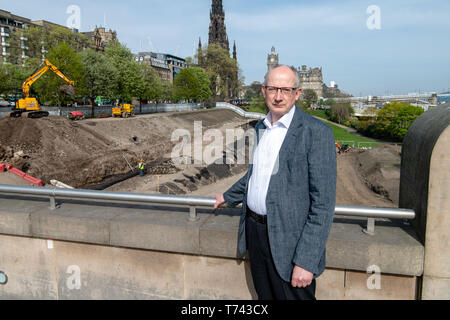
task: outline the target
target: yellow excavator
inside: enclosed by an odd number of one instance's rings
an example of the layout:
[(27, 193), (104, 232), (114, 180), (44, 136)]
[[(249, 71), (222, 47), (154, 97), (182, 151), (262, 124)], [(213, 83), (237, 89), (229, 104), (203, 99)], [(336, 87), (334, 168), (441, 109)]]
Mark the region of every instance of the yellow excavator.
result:
[(39, 118), (46, 117), (50, 114), (46, 111), (42, 111), (38, 102), (36, 98), (29, 96), (30, 92), (30, 88), (32, 84), (40, 78), (43, 74), (49, 70), (53, 72), (69, 84), (61, 87), (61, 90), (67, 94), (72, 95), (74, 94), (74, 82), (69, 79), (55, 66), (48, 60), (44, 60), (44, 61), (36, 70), (33, 74), (28, 77), (22, 85), (22, 89), (24, 98), (17, 100), (14, 108), (15, 110), (10, 113), (10, 117), (21, 117), (24, 112), (28, 112), (28, 118)]
[(125, 118), (134, 116), (134, 109), (135, 109), (134, 105), (130, 104), (122, 104), (116, 103), (115, 107), (112, 108), (112, 117), (116, 117), (116, 116)]

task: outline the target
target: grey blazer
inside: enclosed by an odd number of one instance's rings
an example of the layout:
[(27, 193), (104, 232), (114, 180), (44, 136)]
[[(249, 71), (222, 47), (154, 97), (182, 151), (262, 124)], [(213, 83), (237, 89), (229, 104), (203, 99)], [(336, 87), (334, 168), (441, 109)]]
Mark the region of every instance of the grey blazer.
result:
[[(336, 154), (334, 137), (331, 128), (315, 118), (301, 111), (294, 106), (296, 110), (278, 155), (279, 167), (276, 173), (271, 176), (266, 198), (268, 232), (271, 251), (277, 271), (284, 281), (290, 282), (294, 264), (313, 273), (315, 278), (319, 276), (325, 268), (325, 248), (332, 222), (335, 208), (336, 186)], [(252, 173), (252, 164), (250, 164), (247, 173), (228, 190), (223, 195), (226, 202), (230, 207), (242, 203), (242, 207), (238, 235), (238, 253), (244, 255), (247, 249), (245, 231), (248, 183)], [(256, 135), (256, 143), (258, 143), (260, 130), (266, 128), (262, 119), (255, 125)]]

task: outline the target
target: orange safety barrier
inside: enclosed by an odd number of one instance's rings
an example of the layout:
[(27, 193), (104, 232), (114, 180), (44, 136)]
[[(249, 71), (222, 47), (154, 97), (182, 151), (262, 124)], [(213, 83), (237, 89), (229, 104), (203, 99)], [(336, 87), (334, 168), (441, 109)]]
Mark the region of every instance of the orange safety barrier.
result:
[(6, 165), (7, 170), (12, 173), (35, 185), (39, 186), (43, 186), (44, 185), (42, 181), (42, 180), (35, 178), (31, 176), (16, 168), (15, 168), (11, 165)]

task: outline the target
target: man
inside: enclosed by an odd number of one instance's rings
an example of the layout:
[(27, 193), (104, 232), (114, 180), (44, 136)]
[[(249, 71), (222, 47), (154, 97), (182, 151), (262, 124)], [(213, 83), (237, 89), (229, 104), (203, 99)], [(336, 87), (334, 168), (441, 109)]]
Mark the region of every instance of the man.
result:
[(144, 163), (142, 158), (139, 162), (138, 166), (139, 172), (139, 174), (142, 178), (144, 175)]
[(242, 213), (240, 218), (238, 247), (240, 254), (244, 254), (248, 248), (253, 282), (259, 299), (315, 299), (315, 280), (325, 269), (325, 248), (335, 209), (336, 177), (336, 159), (334, 139), (331, 128), (296, 108), (295, 103), (300, 95), (298, 74), (294, 68), (281, 65), (274, 68), (266, 75), (262, 91), (267, 105), (270, 111), (265, 119), (256, 123), (256, 147), (253, 153), (253, 160), (246, 175), (223, 194), (216, 195), (215, 209), (226, 202), (230, 207), (242, 202)]

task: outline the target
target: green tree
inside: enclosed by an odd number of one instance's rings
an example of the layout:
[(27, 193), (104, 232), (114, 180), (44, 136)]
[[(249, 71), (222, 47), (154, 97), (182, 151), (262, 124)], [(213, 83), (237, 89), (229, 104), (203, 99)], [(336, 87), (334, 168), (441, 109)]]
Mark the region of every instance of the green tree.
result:
[(200, 82), (195, 72), (190, 68), (182, 69), (175, 79), (173, 84), (174, 88), (174, 93), (173, 95), (176, 100), (187, 100), (196, 99), (200, 94)]
[(210, 98), (212, 93), (210, 89), (210, 84), (209, 79), (206, 73), (200, 68), (196, 67), (182, 69), (176, 77), (174, 81), (174, 98), (178, 100), (185, 99), (185, 100), (204, 101)]
[(353, 108), (351, 107), (350, 103), (335, 103), (330, 107), (329, 112), (329, 117), (331, 121), (337, 122), (340, 124), (344, 122), (348, 121), (354, 112)]
[(335, 100), (331, 98), (327, 98), (324, 102), (324, 105), (332, 107), (330, 106), (333, 106), (336, 102)]
[(189, 68), (194, 72), (196, 76), (199, 81), (199, 93), (197, 97), (194, 99), (202, 101), (208, 100), (212, 95), (212, 92), (210, 88), (210, 81), (207, 74), (200, 68), (198, 67)]
[(29, 75), (32, 72), (28, 69), (18, 65), (8, 64), (0, 64), (0, 94), (3, 94), (5, 96), (16, 96), (22, 92), (22, 85), (24, 81)]
[(68, 29), (63, 27), (57, 26), (52, 26), (50, 27), (45, 27), (41, 28), (43, 43), (45, 49), (54, 47), (58, 46), (62, 43), (66, 43), (70, 45), (74, 50), (78, 52), (84, 49), (89, 47), (89, 41), (86, 36), (80, 33), (75, 33)]
[(375, 125), (376, 129), (376, 136), (383, 138), (387, 138), (391, 136), (390, 132), (392, 132), (393, 128), (392, 120), (397, 116), (399, 112), (403, 107), (407, 105), (407, 104), (399, 102), (391, 102), (393, 103), (388, 103), (383, 106), (377, 113), (377, 117)]
[(129, 49), (117, 41), (115, 41), (108, 44), (105, 50), (105, 55), (108, 62), (107, 63), (111, 64), (117, 71), (115, 90), (113, 97), (124, 102), (131, 102), (134, 97), (138, 97), (142, 89), (142, 83), (144, 79), (139, 63), (135, 61), (133, 55)]
[(305, 89), (302, 91), (301, 98), (302, 100), (306, 102), (309, 108), (311, 107), (311, 104), (315, 103), (318, 101), (318, 97), (316, 92), (314, 90), (310, 89)]
[(393, 128), (390, 134), (399, 140), (402, 141), (406, 134), (408, 129), (413, 122), (424, 112), (424, 109), (420, 107), (411, 105), (407, 105), (402, 108), (399, 112), (397, 116), (393, 121)]
[[(46, 45), (44, 41), (44, 31), (40, 28), (31, 26), (23, 30), (23, 36), (28, 40), (26, 41), (28, 48), (28, 56), (31, 58), (36, 58), (40, 60), (43, 58), (43, 50)], [(49, 48), (47, 45), (47, 51)]]
[(141, 73), (143, 77), (142, 81), (138, 96), (139, 100), (157, 100), (161, 97), (162, 93), (162, 82), (154, 68), (148, 64), (143, 63), (139, 65), (142, 72)]
[(236, 93), (240, 91), (240, 86), (241, 84), (239, 74), (239, 69), (236, 60), (230, 57), (227, 50), (216, 44), (209, 44), (207, 48), (200, 51), (197, 55), (198, 61), (202, 62), (198, 65), (206, 72), (210, 81), (210, 86), (213, 98), (216, 100), (222, 100), (226, 98), (232, 98)]
[(377, 136), (384, 138), (390, 138), (398, 141), (402, 141), (410, 125), (418, 116), (425, 111), (420, 107), (414, 106), (408, 103), (396, 102), (392, 102), (384, 105), (378, 112), (375, 127)]
[(174, 99), (173, 97), (174, 93), (174, 88), (172, 84), (170, 82), (166, 81), (162, 81), (161, 84), (162, 90), (160, 98), (159, 102), (160, 101), (170, 101)]
[[(74, 49), (69, 44), (62, 42), (57, 46), (50, 49), (46, 58), (54, 65), (69, 79), (75, 82), (74, 88), (75, 90), (75, 95), (80, 95), (84, 93), (85, 89), (83, 67), (80, 54), (76, 53)], [(54, 105), (63, 105), (72, 101), (74, 99), (61, 90), (61, 86), (66, 86), (67, 83), (51, 71), (47, 71), (43, 76), (36, 81), (33, 87), (39, 98), (42, 103), (48, 103)]]
[(262, 93), (261, 94), (254, 96), (250, 102), (250, 106), (248, 107), (248, 111), (252, 112), (256, 112), (265, 114), (269, 112), (269, 110), (266, 104), (265, 98), (264, 97)]
[(244, 100), (251, 102), (254, 97), (262, 95), (261, 88), (262, 88), (262, 84), (260, 82), (256, 81), (254, 81), (246, 88), (244, 96)]
[(87, 49), (81, 53), (81, 59), (83, 67), (83, 72), (85, 79), (85, 86), (83, 95), (89, 97), (92, 102), (92, 117), (94, 114), (94, 103), (96, 96), (102, 96), (111, 97), (114, 93), (116, 88), (118, 73), (114, 66), (108, 63), (108, 62), (104, 55), (92, 49)]

